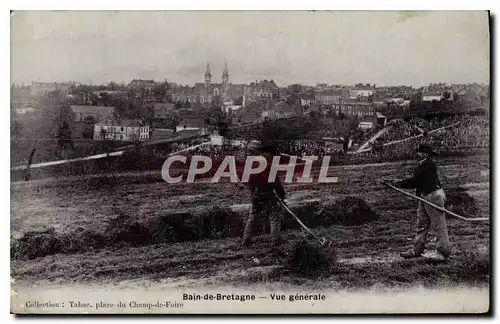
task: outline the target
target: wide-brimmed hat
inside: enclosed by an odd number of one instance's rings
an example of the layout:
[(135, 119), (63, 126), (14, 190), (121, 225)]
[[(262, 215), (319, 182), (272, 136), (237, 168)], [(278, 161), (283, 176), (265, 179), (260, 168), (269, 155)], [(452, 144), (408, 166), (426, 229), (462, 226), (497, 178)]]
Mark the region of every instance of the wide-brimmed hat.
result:
[(420, 144), (416, 150), (416, 152), (419, 152), (433, 155), (437, 155), (437, 153), (433, 150), (431, 146), (426, 144)]

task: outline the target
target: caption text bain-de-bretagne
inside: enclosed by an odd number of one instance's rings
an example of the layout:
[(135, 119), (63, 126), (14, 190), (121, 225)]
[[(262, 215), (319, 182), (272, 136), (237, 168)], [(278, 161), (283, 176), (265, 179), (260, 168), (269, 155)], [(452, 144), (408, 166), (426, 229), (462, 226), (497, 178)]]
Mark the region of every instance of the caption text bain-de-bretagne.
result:
[(286, 294), (271, 294), (267, 297), (258, 297), (253, 294), (220, 294), (222, 293), (214, 294), (191, 294), (183, 293), (183, 301), (238, 301), (242, 302), (249, 301), (253, 301), (259, 298), (263, 298), (270, 299), (274, 301), (287, 301), (291, 302), (298, 301), (322, 301), (326, 300), (326, 296), (322, 294), (304, 294), (300, 293), (292, 294), (284, 295)]

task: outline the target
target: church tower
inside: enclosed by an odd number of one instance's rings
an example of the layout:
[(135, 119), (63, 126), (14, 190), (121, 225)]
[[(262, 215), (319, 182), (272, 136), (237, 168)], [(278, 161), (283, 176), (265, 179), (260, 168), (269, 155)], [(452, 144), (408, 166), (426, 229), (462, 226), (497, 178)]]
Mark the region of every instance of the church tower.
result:
[(222, 84), (224, 89), (226, 89), (228, 84), (229, 78), (229, 76), (227, 67), (227, 63), (226, 61), (222, 75)]
[(210, 88), (211, 82), (211, 78), (210, 67), (209, 63), (207, 63), (205, 75), (205, 88), (208, 89)]

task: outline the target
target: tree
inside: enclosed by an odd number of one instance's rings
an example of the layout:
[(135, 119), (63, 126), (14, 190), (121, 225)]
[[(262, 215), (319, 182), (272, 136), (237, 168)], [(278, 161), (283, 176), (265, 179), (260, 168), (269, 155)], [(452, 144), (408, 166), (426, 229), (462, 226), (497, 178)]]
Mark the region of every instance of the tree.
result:
[(66, 101), (63, 94), (56, 92), (51, 93), (48, 93), (40, 97), (38, 104), (36, 106), (37, 114), (35, 124), (36, 125), (33, 131), (35, 137), (43, 139), (46, 138), (57, 138), (59, 130), (65, 121), (69, 125), (74, 119), (73, 113)]
[(67, 121), (63, 121), (62, 125), (60, 126), (57, 138), (58, 138), (58, 144), (60, 151), (61, 151), (66, 148), (74, 148), (73, 143), (71, 139), (71, 135), (72, 135), (71, 129)]
[(168, 84), (167, 82), (163, 82), (163, 83), (155, 85), (153, 89), (152, 88), (152, 92), (156, 100), (157, 101), (161, 102), (165, 100), (166, 98), (168, 86)]
[(115, 91), (119, 89), (119, 85), (116, 83), (112, 81), (108, 84), (107, 88), (111, 91)]

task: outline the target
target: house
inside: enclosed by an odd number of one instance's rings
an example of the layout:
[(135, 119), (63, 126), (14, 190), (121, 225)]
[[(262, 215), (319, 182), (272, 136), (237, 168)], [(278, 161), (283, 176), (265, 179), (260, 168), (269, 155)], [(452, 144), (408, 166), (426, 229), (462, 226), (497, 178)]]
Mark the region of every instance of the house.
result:
[(103, 140), (111, 140), (134, 141), (142, 141), (150, 139), (150, 127), (144, 123), (139, 119), (125, 119), (120, 121), (109, 121), (102, 123), (98, 123), (94, 125), (94, 139)]
[(479, 96), (476, 91), (468, 89), (463, 89), (457, 92), (457, 101), (463, 102), (471, 104), (477, 104), (481, 102), (480, 94)]
[(243, 124), (254, 123), (260, 121), (264, 118), (268, 117), (269, 118), (271, 117), (269, 112), (266, 113), (267, 109), (262, 102), (253, 102), (245, 106), (240, 109), (234, 114), (232, 119), (234, 124)]
[(312, 104), (313, 100), (309, 98), (300, 98), (300, 102), (302, 106), (310, 106)]
[(382, 128), (386, 126), (387, 122), (387, 117), (384, 115), (378, 112), (376, 114), (377, 127), (378, 126)]
[(295, 115), (299, 115), (302, 114), (303, 108), (296, 105), (290, 104), (284, 101), (279, 101), (281, 102), (276, 103), (273, 110), (275, 114), (275, 118), (287, 118)]
[(400, 97), (395, 97), (397, 98), (386, 98), (384, 101), (388, 103), (389, 105), (393, 104), (397, 105), (405, 101), (405, 99)]
[(409, 100), (404, 100), (401, 102), (399, 102), (397, 106), (400, 108), (405, 109), (411, 108), (410, 107), (411, 101)]
[(164, 119), (168, 118), (171, 114), (171, 112), (175, 111), (175, 105), (172, 103), (155, 103), (153, 107), (154, 112), (153, 113), (153, 117), (156, 118), (160, 119)]
[(340, 103), (342, 96), (342, 90), (322, 90), (324, 91), (320, 91), (315, 94), (315, 102), (318, 103), (325, 105), (337, 104)]
[(228, 105), (224, 104), (223, 107), (224, 112), (227, 113), (233, 114), (237, 111), (243, 106), (239, 105)]
[(209, 126), (204, 119), (200, 118), (186, 118), (180, 122), (176, 127), (176, 132), (179, 133), (187, 131), (194, 131), (199, 133), (199, 135), (204, 135), (208, 134)]
[(357, 86), (349, 91), (349, 99), (366, 98), (370, 97), (373, 95), (374, 91), (373, 87), (369, 86)]
[(71, 105), (70, 108), (74, 115), (74, 121), (82, 122), (95, 123), (101, 123), (106, 121), (112, 119), (114, 114), (115, 108), (110, 106), (101, 106), (79, 105)]
[(358, 126), (359, 129), (365, 131), (365, 130), (369, 130), (373, 128), (374, 127), (374, 123), (370, 121), (361, 121)]
[(443, 98), (443, 97), (442, 93), (438, 92), (424, 92), (422, 95), (422, 101), (426, 102), (439, 101)]
[(177, 124), (175, 119), (173, 118), (162, 119), (153, 119), (150, 125), (151, 135), (151, 139), (162, 139), (171, 138), (176, 136), (175, 129)]
[(155, 140), (158, 139), (164, 139), (171, 138), (175, 137), (175, 133), (174, 129), (168, 128), (153, 128), (151, 132), (151, 139)]
[(280, 89), (273, 80), (264, 80), (259, 82), (253, 82), (244, 89), (245, 102), (249, 102), (265, 99), (265, 100), (278, 99), (280, 96)]
[(134, 79), (129, 83), (128, 88), (136, 90), (138, 89), (142, 89), (151, 90), (156, 86), (156, 82), (154, 80)]
[(31, 94), (36, 95), (42, 95), (42, 94), (58, 90), (58, 91), (62, 91), (63, 93), (68, 94), (70, 90), (71, 84), (69, 83), (47, 82), (32, 82), (30, 89)]
[(373, 104), (374, 103), (354, 100), (350, 100), (341, 104), (333, 104), (332, 107), (333, 111), (337, 114), (342, 113), (346, 115), (357, 116), (369, 116), (374, 115), (375, 111)]

